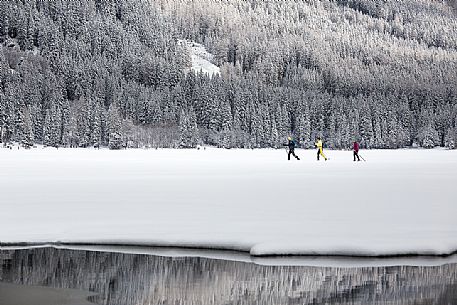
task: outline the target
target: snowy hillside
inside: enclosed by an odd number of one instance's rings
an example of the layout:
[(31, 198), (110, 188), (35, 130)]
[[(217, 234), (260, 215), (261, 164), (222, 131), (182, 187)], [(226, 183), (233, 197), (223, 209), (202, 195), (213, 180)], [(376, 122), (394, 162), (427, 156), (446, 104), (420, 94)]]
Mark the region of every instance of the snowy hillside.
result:
[(0, 243), (89, 243), (195, 247), (241, 250), (256, 255), (291, 254), (325, 255), (330, 254), (353, 255), (447, 254), (457, 250), (457, 233), (455, 185), (457, 178), (457, 151), (439, 150), (400, 150), (362, 151), (367, 162), (353, 163), (350, 151), (327, 151), (330, 161), (316, 162), (314, 150), (297, 150), (302, 161), (287, 161), (285, 150), (133, 150), (111, 151), (107, 150), (55, 149), (11, 150), (0, 149), (0, 183), (1, 187), (0, 222)]
[(186, 40), (179, 40), (178, 43), (186, 47), (191, 57), (191, 66), (190, 70), (191, 70), (197, 73), (201, 72), (210, 76), (217, 74), (220, 75), (220, 68), (215, 65), (211, 62), (214, 56), (208, 52), (204, 46), (195, 42), (190, 41)]
[[(0, 1), (0, 118), (3, 130), (0, 141), (61, 147), (194, 147), (198, 144), (228, 148), (276, 148), (290, 135), (304, 147), (312, 147), (317, 136), (323, 136), (329, 149), (347, 149), (356, 138), (363, 148), (390, 149), (418, 146), (426, 148), (441, 147), (457, 148), (457, 21), (454, 10), (443, 1), (418, 0), (398, 1), (361, 0), (339, 1), (278, 1), (223, 1), (206, 0), (192, 1), (172, 0), (150, 1), (125, 0), (104, 2), (97, 0), (59, 2), (35, 0)], [(207, 77), (219, 74), (219, 66), (224, 77)], [(187, 71), (204, 72), (196, 75)]]

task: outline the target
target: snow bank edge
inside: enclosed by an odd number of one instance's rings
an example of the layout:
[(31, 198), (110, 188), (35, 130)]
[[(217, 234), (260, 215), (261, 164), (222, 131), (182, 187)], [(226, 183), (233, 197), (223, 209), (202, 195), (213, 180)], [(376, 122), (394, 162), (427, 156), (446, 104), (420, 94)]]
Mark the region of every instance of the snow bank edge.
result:
[(375, 259), (427, 257), (445, 258), (457, 255), (457, 246), (453, 247), (443, 246), (435, 248), (429, 247), (421, 249), (417, 248), (403, 249), (391, 249), (385, 250), (356, 247), (345, 247), (340, 246), (320, 248), (288, 248), (266, 244), (258, 244), (253, 246), (226, 244), (215, 244), (211, 243), (207, 244), (186, 243), (160, 242), (149, 242), (105, 240), (106, 241), (67, 241), (45, 242), (0, 242), (0, 250), (18, 248), (18, 249), (40, 247), (47, 247), (66, 248), (77, 247), (81, 248), (98, 246), (103, 247), (155, 248), (165, 248), (209, 251), (232, 251), (247, 254), (253, 258), (298, 257), (318, 257), (341, 258), (371, 258)]

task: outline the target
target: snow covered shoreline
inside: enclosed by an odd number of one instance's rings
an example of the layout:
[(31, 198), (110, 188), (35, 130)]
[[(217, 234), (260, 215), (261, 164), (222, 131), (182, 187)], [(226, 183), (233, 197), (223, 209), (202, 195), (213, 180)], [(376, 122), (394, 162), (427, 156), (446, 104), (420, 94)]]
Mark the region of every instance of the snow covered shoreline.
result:
[(445, 150), (403, 150), (361, 151), (368, 162), (353, 163), (351, 152), (327, 151), (330, 161), (315, 162), (315, 150), (296, 150), (302, 161), (287, 161), (284, 150), (130, 150), (124, 151), (60, 149), (11, 150), (0, 149), (0, 243), (4, 245), (49, 244), (81, 244), (180, 247), (244, 251), (254, 256), (285, 255), (323, 255), (381, 257), (413, 255), (438, 256), (450, 255), (457, 250), (457, 214), (455, 186), (457, 175), (457, 152)]
[(370, 267), (414, 266), (422, 266), (426, 267), (439, 266), (457, 263), (457, 255), (445, 256), (446, 257), (428, 256), (388, 257), (362, 257), (340, 256), (324, 256), (320, 255), (312, 256), (253, 256), (248, 253), (230, 250), (211, 250), (198, 248), (194, 249), (173, 247), (131, 246), (85, 245), (41, 244), (43, 245), (0, 246), (0, 251), (11, 251), (42, 248), (52, 248), (61, 250), (97, 252), (108, 253), (117, 253), (137, 255), (144, 255), (181, 258), (182, 257), (198, 257), (210, 259), (249, 263), (258, 265), (269, 266), (297, 266), (320, 267), (340, 267), (347, 268)]

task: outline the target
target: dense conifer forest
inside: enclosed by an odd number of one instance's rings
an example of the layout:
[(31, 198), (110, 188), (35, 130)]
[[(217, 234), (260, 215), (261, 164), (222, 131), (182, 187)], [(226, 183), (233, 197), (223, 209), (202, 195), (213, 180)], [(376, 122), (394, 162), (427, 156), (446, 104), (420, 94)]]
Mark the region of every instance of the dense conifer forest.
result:
[[(279, 147), (290, 134), (305, 148), (313, 147), (315, 136), (322, 136), (328, 148), (350, 148), (351, 141), (358, 140), (363, 148), (396, 148), (414, 146), (430, 147), (443, 146), (454, 148), (457, 138), (457, 13), (451, 2), (426, 0), (389, 1), (385, 0), (284, 0), (280, 1), (238, 0), (229, 1), (209, 0), (80, 0), (10, 0), (0, 2), (0, 122), (2, 143), (17, 142), (24, 145), (43, 144), (47, 146), (85, 147), (106, 146), (114, 149), (124, 147), (194, 147), (200, 144), (229, 148), (235, 147), (250, 148)], [(177, 42), (182, 39), (203, 44), (214, 56), (213, 62), (221, 68), (221, 75), (187, 72), (191, 62), (189, 50)]]

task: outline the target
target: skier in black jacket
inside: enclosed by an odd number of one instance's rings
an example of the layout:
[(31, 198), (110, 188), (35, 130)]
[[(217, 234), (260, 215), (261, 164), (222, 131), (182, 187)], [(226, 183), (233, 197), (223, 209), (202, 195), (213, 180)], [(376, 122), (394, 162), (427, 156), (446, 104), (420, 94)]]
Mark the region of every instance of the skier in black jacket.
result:
[(297, 160), (300, 160), (298, 156), (294, 154), (296, 153), (294, 151), (296, 145), (292, 138), (290, 137), (288, 137), (288, 142), (287, 144), (283, 144), (283, 146), (288, 146), (289, 149), (288, 154), (288, 160), (290, 160), (291, 153)]

